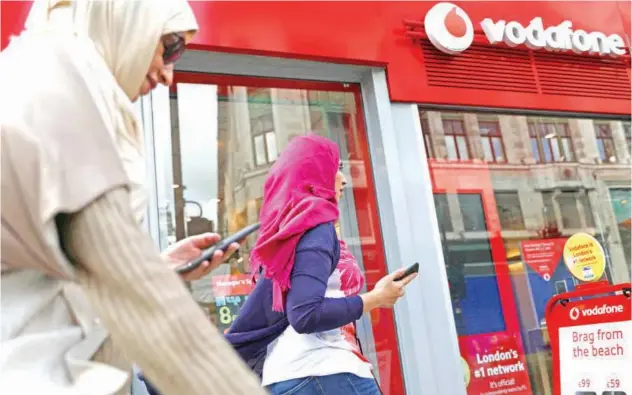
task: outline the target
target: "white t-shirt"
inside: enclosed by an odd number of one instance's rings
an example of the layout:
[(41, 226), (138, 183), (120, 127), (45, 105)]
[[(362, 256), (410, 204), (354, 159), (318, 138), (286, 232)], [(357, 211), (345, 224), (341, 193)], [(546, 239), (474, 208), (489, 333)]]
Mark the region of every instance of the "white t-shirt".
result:
[[(282, 335), (268, 346), (266, 358), (263, 369), (262, 385), (266, 386), (276, 383), (311, 376), (322, 376), (343, 373), (350, 373), (365, 378), (373, 378), (372, 371), (372, 366), (361, 354), (355, 338), (355, 330), (353, 322), (343, 327), (323, 332), (308, 334), (299, 334), (290, 326), (284, 331)], [(329, 278), (325, 298), (338, 298), (345, 297), (345, 293), (341, 289), (341, 270), (337, 268)]]

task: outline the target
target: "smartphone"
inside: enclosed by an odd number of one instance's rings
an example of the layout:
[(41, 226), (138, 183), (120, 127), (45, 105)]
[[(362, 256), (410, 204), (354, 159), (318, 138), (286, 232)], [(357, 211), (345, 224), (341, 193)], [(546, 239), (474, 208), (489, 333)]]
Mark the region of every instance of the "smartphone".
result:
[(407, 268), (405, 272), (400, 276), (394, 279), (394, 281), (401, 281), (407, 277), (415, 273), (418, 273), (419, 269), (419, 263), (414, 263), (414, 264)]
[(186, 274), (196, 269), (205, 261), (211, 260), (215, 252), (219, 250), (225, 252), (232, 243), (239, 242), (260, 228), (260, 223), (256, 223), (244, 228), (232, 235), (220, 241), (214, 245), (203, 251), (199, 257), (187, 263), (176, 268), (176, 272), (180, 274)]

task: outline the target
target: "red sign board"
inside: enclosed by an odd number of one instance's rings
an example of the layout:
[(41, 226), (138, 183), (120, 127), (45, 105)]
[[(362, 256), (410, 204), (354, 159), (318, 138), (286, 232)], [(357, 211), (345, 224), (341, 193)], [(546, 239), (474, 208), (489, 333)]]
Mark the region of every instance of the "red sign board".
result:
[[(422, 26), (428, 11), (440, 1), (381, 1), (369, 7), (365, 1), (190, 1), (200, 28), (191, 45), (192, 49), (385, 67), (391, 101), (456, 106), (473, 106), (630, 115), (629, 60), (598, 57), (589, 54), (575, 55), (573, 51), (551, 53), (544, 49), (529, 50), (524, 44), (513, 48), (504, 44), (504, 38), (492, 46), (487, 39), (459, 56), (443, 55), (424, 38), (418, 42), (411, 39), (409, 29), (403, 21), (416, 21)], [(481, 23), (489, 18), (494, 22), (505, 21), (518, 29), (519, 36), (527, 32), (517, 26), (527, 27), (538, 17), (547, 29), (567, 21), (575, 32), (581, 30), (585, 41), (585, 32), (630, 37), (630, 1), (566, 1), (562, 2), (524, 1), (505, 2), (501, 8), (496, 1), (457, 1), (453, 3), (462, 8), (475, 28), (474, 36), (484, 36)], [(5, 47), (10, 36), (21, 32), (32, 1), (0, 1), (0, 46)], [(463, 27), (450, 21), (440, 29), (459, 35)]]
[(211, 277), (212, 287), (215, 300), (216, 326), (221, 332), (225, 333), (231, 325), (253, 288), (252, 276), (247, 274), (238, 274), (234, 275), (221, 275)]
[(251, 275), (247, 274), (237, 274), (233, 275), (220, 275), (211, 277), (213, 293), (215, 297), (220, 296), (247, 295), (251, 292), (254, 286)]
[(632, 394), (632, 378), (628, 372), (632, 363), (632, 313), (630, 295), (631, 283), (611, 285), (605, 282), (581, 284), (573, 291), (557, 295), (550, 300), (546, 309), (546, 319), (553, 356), (554, 395), (580, 395), (596, 394), (603, 395)]
[(550, 280), (562, 256), (565, 243), (567, 239), (563, 238), (557, 238), (555, 239), (531, 240), (521, 242), (522, 255), (525, 263), (546, 281)]
[(467, 389), (467, 394), (474, 395), (508, 393), (525, 394), (532, 394), (524, 352), (518, 333), (499, 332), (459, 337), (460, 350), (465, 363), (464, 365)]

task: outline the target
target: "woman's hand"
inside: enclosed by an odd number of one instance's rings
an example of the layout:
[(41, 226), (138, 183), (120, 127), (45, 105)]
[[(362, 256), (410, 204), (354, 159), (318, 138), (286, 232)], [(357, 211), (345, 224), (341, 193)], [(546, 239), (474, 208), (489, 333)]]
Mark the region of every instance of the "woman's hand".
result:
[(399, 298), (401, 298), (405, 293), (404, 287), (418, 276), (416, 272), (400, 281), (395, 281), (395, 278), (402, 275), (406, 269), (402, 268), (393, 273), (385, 276), (377, 282), (374, 289), (364, 294), (360, 295), (363, 301), (363, 312), (368, 312), (376, 308), (392, 308)]
[[(169, 265), (173, 269), (190, 261), (198, 257), (203, 251), (219, 241), (220, 235), (213, 233), (205, 233), (198, 235), (190, 236), (168, 247), (162, 254), (163, 258)], [(205, 261), (196, 269), (191, 272), (180, 275), (184, 281), (190, 281), (199, 279), (208, 273), (230, 257), (239, 247), (239, 243), (232, 243), (229, 247), (225, 254), (221, 251), (216, 251), (211, 261)]]

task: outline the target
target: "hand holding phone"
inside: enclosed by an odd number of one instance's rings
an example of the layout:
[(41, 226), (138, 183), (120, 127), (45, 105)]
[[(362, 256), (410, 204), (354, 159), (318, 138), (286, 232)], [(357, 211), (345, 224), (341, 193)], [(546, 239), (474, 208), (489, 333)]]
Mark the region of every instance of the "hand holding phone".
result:
[(180, 266), (175, 269), (178, 274), (186, 274), (198, 268), (203, 262), (211, 260), (215, 252), (219, 250), (225, 253), (231, 244), (236, 242), (238, 243), (260, 228), (260, 223), (255, 223), (222, 240), (202, 252), (199, 257), (185, 264)]
[(414, 279), (414, 275), (419, 271), (419, 263), (415, 263), (408, 268), (404, 272), (399, 271), (385, 276), (376, 283), (374, 289), (360, 296), (363, 301), (363, 312), (368, 312), (375, 308), (392, 308), (397, 301), (405, 294), (405, 286)]
[(403, 274), (395, 278), (394, 281), (401, 281), (413, 274), (418, 273), (419, 269), (419, 263), (417, 262), (410, 266), (409, 266)]

